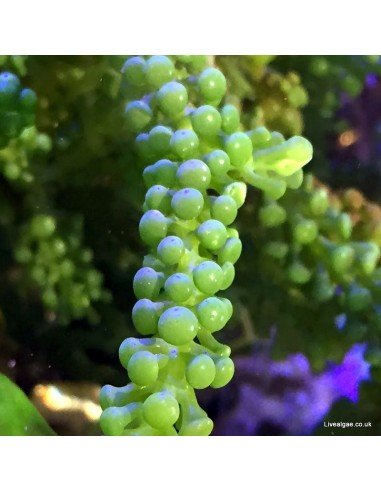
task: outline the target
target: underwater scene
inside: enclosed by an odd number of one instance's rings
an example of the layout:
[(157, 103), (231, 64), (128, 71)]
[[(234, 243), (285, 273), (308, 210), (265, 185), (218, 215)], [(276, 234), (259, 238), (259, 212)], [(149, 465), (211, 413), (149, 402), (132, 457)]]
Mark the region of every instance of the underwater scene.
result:
[(312, 436), (381, 435), (381, 57), (372, 55), (29, 55), (1, 55), (0, 60), (0, 436)]

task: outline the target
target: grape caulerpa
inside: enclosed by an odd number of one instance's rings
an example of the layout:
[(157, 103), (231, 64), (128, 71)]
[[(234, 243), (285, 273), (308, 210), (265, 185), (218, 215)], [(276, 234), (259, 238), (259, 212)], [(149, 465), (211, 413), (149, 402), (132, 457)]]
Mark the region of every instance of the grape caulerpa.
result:
[(133, 287), (137, 301), (132, 312), (133, 323), (143, 338), (128, 338), (120, 345), (119, 356), (131, 382), (123, 387), (103, 386), (100, 399), (103, 410), (100, 421), (103, 432), (109, 435), (210, 435), (214, 424), (198, 404), (195, 391), (208, 387), (221, 388), (233, 378), (234, 368), (229, 347), (217, 341), (215, 334), (224, 327), (232, 315), (232, 302), (219, 294), (233, 283), (235, 272), (234, 265), (240, 255), (242, 247), (237, 230), (232, 225), (240, 207), (244, 204), (247, 184), (262, 190), (268, 200), (278, 200), (286, 191), (287, 187), (296, 188), (301, 185), (303, 177), (302, 167), (312, 158), (312, 146), (304, 138), (297, 136), (286, 141), (281, 134), (262, 128), (244, 131), (240, 123), (240, 112), (232, 105), (222, 103), (226, 90), (225, 76), (215, 67), (205, 67), (204, 57), (191, 56), (173, 57), (129, 57), (123, 68), (124, 79), (137, 99), (126, 104), (126, 117), (130, 128), (137, 134), (136, 143), (139, 154), (146, 164), (143, 175), (147, 190), (139, 231), (142, 240), (150, 250), (134, 278)]
[(8, 72), (0, 72), (0, 149), (2, 149), (8, 144), (10, 139), (17, 137), (25, 127), (33, 125), (35, 117), (35, 110), (37, 98), (33, 90), (27, 88), (23, 88), (18, 77), (12, 73)]

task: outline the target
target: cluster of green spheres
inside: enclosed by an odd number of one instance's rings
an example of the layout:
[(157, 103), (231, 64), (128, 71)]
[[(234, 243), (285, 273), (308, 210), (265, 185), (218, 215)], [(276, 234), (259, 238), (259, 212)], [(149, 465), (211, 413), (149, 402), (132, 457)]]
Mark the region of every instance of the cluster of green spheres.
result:
[(20, 80), (15, 74), (8, 72), (0, 72), (0, 149), (5, 147), (8, 143), (10, 139), (17, 137), (25, 127), (33, 125), (35, 116), (35, 110), (37, 99), (35, 92), (28, 88), (22, 88)]
[[(56, 221), (53, 215), (37, 213), (32, 215), (28, 222), (20, 227), (20, 233), (14, 252), (14, 257), (27, 275), (15, 275), (16, 282), (20, 282), (22, 292), (38, 289), (41, 294), (41, 299), (48, 320), (67, 325), (71, 320), (86, 317), (91, 321), (97, 321), (98, 316), (92, 304), (100, 300), (107, 300), (109, 296), (102, 286), (103, 279), (101, 274), (91, 266), (92, 250), (82, 247), (81, 224), (72, 224), (71, 234), (66, 234), (64, 239), (57, 229)], [(9, 182), (28, 185), (35, 181), (36, 177), (33, 173), (29, 161), (30, 154), (37, 152), (50, 152), (52, 143), (49, 136), (38, 131), (35, 125), (35, 117), (37, 98), (33, 90), (22, 87), (19, 79), (15, 74), (3, 71), (0, 75), (0, 171)], [(32, 189), (25, 186), (25, 190)]]
[(276, 130), (288, 135), (299, 134), (303, 129), (303, 117), (301, 109), (308, 104), (308, 95), (301, 82), (300, 76), (290, 66), (285, 70), (277, 70), (274, 66), (274, 62), (277, 63), (279, 57), (251, 55), (236, 57), (219, 55), (214, 58), (218, 66), (228, 74), (229, 97), (233, 100), (239, 102), (240, 106), (246, 108), (242, 116), (244, 122), (251, 126), (263, 125), (270, 129)]
[(246, 183), (252, 184), (271, 199), (279, 199), (289, 187), (294, 188), (302, 183), (302, 168), (312, 157), (312, 148), (308, 141), (298, 136), (286, 141), (281, 134), (261, 128), (246, 132), (241, 124), (239, 111), (232, 105), (222, 103), (226, 92), (226, 80), (221, 71), (207, 64), (207, 58), (202, 56), (187, 56), (175, 57), (157, 56), (145, 57), (135, 56), (127, 59), (122, 70), (128, 91), (137, 98), (126, 104), (126, 119), (132, 133), (137, 133), (136, 148), (146, 166), (142, 175), (147, 188), (139, 230), (140, 236), (149, 251), (133, 280), (133, 288), (137, 301), (132, 312), (132, 319), (136, 329), (145, 339), (128, 338), (120, 345), (119, 358), (131, 382), (121, 389), (108, 385), (102, 388), (100, 400), (103, 409), (100, 424), (104, 433), (112, 435), (210, 435), (214, 424), (198, 404), (194, 391), (209, 387), (218, 388), (228, 384), (235, 371), (229, 347), (220, 343), (214, 336), (226, 325), (233, 313), (232, 303), (220, 294), (231, 286), (242, 247), (238, 232), (232, 225), (246, 197)]
[(30, 152), (38, 150), (44, 152), (50, 150), (51, 144), (49, 137), (38, 132), (34, 126), (37, 98), (35, 92), (28, 88), (23, 88), (19, 79), (15, 74), (5, 71), (0, 73), (0, 171), (8, 181), (13, 182), (17, 181), (26, 184), (31, 183), (34, 178), (33, 174), (30, 169), (28, 156)]
[[(307, 175), (301, 188), (294, 190), (277, 202), (264, 204), (259, 211), (259, 217), (263, 227), (267, 229), (267, 243), (264, 248), (265, 254), (271, 256), (279, 265), (288, 281), (302, 288), (305, 294), (316, 303), (336, 302), (335, 314), (346, 313), (346, 323), (345, 328), (356, 341), (361, 341), (368, 337), (374, 338), (378, 334), (381, 323), (381, 319), (379, 307), (381, 299), (379, 259), (381, 255), (379, 229), (371, 231), (359, 231), (359, 215), (361, 211), (362, 203), (353, 203), (351, 211), (351, 202), (359, 202), (358, 193), (347, 192), (343, 200), (331, 198), (326, 188), (314, 181), (313, 176)], [(355, 212), (354, 216), (358, 219), (354, 221), (350, 212)]]
[(71, 233), (64, 238), (58, 233), (56, 220), (52, 215), (44, 214), (36, 214), (26, 226), (15, 250), (15, 259), (26, 268), (30, 282), (41, 290), (41, 299), (47, 313), (50, 313), (49, 317), (63, 324), (69, 323), (71, 319), (77, 319), (87, 316), (91, 321), (96, 315), (92, 303), (102, 299), (106, 300), (108, 296), (102, 287), (103, 278), (99, 271), (90, 266), (93, 255), (91, 249), (81, 249), (81, 235), (78, 227), (73, 227)]

